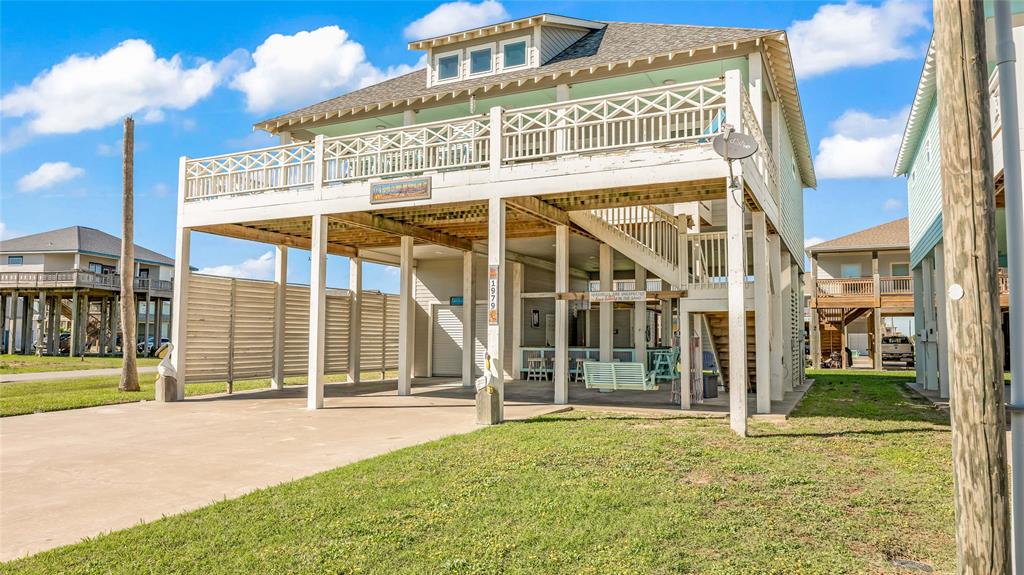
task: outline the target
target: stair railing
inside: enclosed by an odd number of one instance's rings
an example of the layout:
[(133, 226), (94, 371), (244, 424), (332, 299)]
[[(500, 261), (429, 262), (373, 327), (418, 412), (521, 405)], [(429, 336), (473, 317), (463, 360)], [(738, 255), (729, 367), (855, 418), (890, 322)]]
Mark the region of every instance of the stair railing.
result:
[(653, 206), (629, 206), (624, 207), (593, 209), (591, 213), (647, 249), (652, 254), (677, 266), (678, 261), (678, 229), (673, 215)]

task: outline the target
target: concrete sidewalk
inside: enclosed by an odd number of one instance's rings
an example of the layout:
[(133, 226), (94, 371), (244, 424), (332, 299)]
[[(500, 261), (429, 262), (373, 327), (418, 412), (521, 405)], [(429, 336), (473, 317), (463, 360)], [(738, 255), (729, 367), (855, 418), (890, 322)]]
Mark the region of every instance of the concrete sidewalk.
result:
[[(418, 381), (411, 396), (397, 397), (395, 383), (327, 384), (325, 410), (307, 411), (304, 385), (278, 391), (259, 391), (192, 398), (180, 403), (145, 402), (0, 418), (0, 559), (4, 561), (198, 507), (415, 444), (476, 429), (473, 390), (449, 381)], [(506, 404), (506, 417), (513, 420), (562, 410), (566, 407), (510, 400)]]
[[(73, 370), (8, 374), (0, 374), (0, 384), (7, 383), (83, 378), (97, 376), (112, 376), (121, 374), (121, 368), (99, 368), (95, 369)], [(157, 373), (157, 366), (143, 366), (137, 368), (140, 374)]]

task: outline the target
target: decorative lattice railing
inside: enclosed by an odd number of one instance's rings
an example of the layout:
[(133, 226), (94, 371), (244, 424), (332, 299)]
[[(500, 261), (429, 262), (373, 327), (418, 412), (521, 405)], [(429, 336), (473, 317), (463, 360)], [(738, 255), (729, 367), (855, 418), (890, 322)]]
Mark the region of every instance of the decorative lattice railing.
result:
[(490, 159), (490, 122), (488, 117), (471, 117), (328, 139), (324, 139), (324, 181), (330, 183), (439, 170), (462, 169), (486, 165)]
[(723, 80), (708, 82), (704, 81), (625, 93), (556, 103), (512, 110), (504, 114), (502, 124), (503, 160), (526, 160), (561, 154), (587, 152), (665, 143), (706, 141), (720, 131), (725, 108), (725, 85)]
[[(317, 136), (315, 140), (185, 161), (183, 178), (185, 201), (290, 190), (378, 178), (402, 177), (435, 172), (500, 166), (567, 155), (671, 144), (709, 144), (725, 123), (726, 97), (725, 80), (715, 79), (509, 110), (493, 109), (487, 114), (337, 137)], [(769, 152), (759, 163), (770, 164)], [(753, 135), (765, 141), (759, 131)], [(774, 181), (774, 167), (768, 173)], [(745, 131), (755, 131), (745, 125)]]

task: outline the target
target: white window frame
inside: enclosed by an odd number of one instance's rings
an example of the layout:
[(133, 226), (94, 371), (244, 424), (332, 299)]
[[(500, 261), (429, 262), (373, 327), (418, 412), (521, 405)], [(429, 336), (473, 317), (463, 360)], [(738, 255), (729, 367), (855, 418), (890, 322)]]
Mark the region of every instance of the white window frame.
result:
[[(464, 57), (466, 77), (477, 77), (495, 74), (497, 69), (496, 52), (496, 43), (492, 43), (482, 44), (466, 48)], [(491, 57), (490, 60), (490, 67), (487, 71), (472, 73), (472, 63), (471, 59), (473, 53), (482, 51), (484, 50), (490, 50)]]
[[(890, 263), (889, 267), (890, 277), (906, 277), (911, 275), (911, 270), (909, 261), (895, 261)], [(906, 276), (898, 275), (893, 271), (893, 267), (897, 265), (905, 265), (908, 272)]]
[[(499, 41), (497, 50), (498, 58), (496, 58), (498, 65), (496, 69), (499, 71), (521, 69), (530, 67), (531, 61), (532, 47), (531, 36), (526, 35)], [(511, 44), (525, 42), (525, 61), (522, 65), (506, 66), (504, 60), (504, 49), (506, 45)]]
[(11, 255), (7, 257), (7, 265), (16, 266), (20, 266), (24, 265), (24, 256), (20, 255)]
[[(434, 84), (440, 84), (458, 81), (463, 78), (463, 71), (465, 58), (462, 50), (457, 49), (434, 54), (433, 64), (435, 80)], [(455, 55), (458, 59), (458, 74), (451, 78), (441, 78), (440, 73), (440, 60)]]

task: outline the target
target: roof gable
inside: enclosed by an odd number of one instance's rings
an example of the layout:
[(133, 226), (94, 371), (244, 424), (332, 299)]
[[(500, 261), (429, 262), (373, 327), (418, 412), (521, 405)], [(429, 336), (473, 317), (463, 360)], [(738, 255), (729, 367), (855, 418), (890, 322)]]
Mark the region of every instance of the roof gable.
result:
[(825, 252), (838, 252), (877, 249), (909, 249), (909, 237), (908, 218), (904, 217), (900, 219), (876, 226), (811, 246), (807, 251), (812, 254), (817, 254)]

